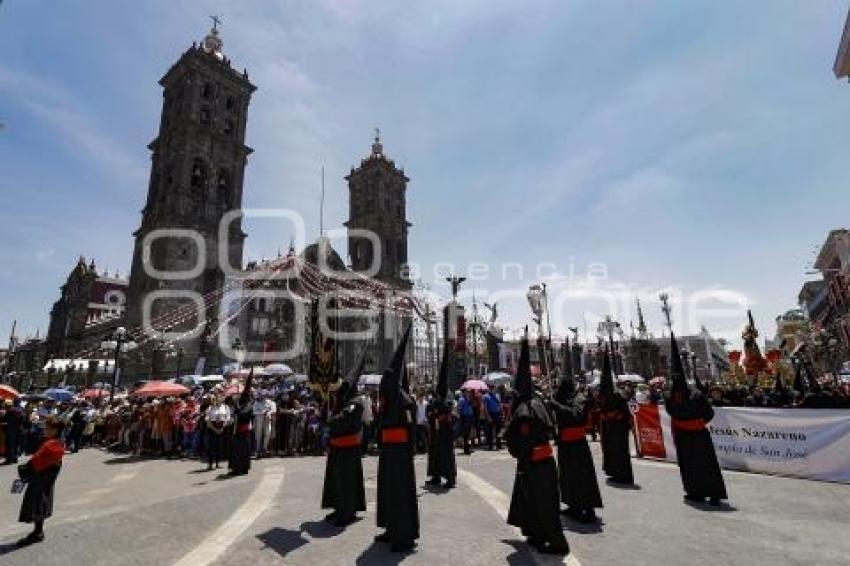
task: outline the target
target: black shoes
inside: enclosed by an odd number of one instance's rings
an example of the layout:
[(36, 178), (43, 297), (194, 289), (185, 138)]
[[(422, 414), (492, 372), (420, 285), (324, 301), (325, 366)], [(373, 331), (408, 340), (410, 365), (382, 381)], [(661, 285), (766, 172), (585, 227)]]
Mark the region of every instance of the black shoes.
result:
[(398, 553), (411, 551), (415, 545), (415, 541), (395, 541), (391, 543), (390, 551)]
[(33, 532), (16, 542), (16, 546), (21, 547), (27, 546), (44, 541), (44, 533), (37, 533)]
[(712, 497), (711, 499), (710, 497), (709, 504), (712, 506), (719, 506), (720, 504), (720, 499), (716, 497)]
[(336, 521), (338, 517), (335, 511), (334, 511), (325, 516), (324, 520), (328, 522), (332, 522)]
[(442, 483), (441, 482), (439, 477), (435, 477), (433, 478), (428, 480), (424, 482), (426, 484), (424, 485), (434, 486), (438, 486)]
[(685, 500), (696, 503), (704, 503), (705, 499), (704, 497), (695, 496), (687, 494), (684, 497)]
[(451, 489), (456, 487), (456, 482), (454, 481), (447, 481), (444, 485), (443, 487), (447, 489)]
[(385, 532), (381, 534), (374, 537), (374, 542), (381, 543), (386, 543), (390, 542), (390, 538), (388, 534), (388, 533)]
[(566, 543), (562, 544), (557, 544), (545, 543), (547, 544), (542, 544), (536, 547), (539, 553), (546, 554), (561, 555), (565, 555), (569, 554), (569, 548)]
[(336, 518), (333, 522), (336, 527), (345, 527), (351, 524), (357, 519), (354, 515), (350, 517), (342, 518), (343, 517)]

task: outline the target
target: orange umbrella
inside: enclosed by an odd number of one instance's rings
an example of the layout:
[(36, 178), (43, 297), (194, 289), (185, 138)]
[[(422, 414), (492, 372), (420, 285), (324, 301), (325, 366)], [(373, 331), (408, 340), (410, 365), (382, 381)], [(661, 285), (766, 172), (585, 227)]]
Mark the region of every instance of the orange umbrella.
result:
[(161, 397), (178, 396), (189, 393), (189, 389), (179, 384), (163, 381), (152, 380), (154, 381), (149, 381), (139, 388), (133, 391), (132, 395), (139, 397)]
[(19, 392), (9, 385), (0, 385), (0, 399), (15, 399), (20, 396)]

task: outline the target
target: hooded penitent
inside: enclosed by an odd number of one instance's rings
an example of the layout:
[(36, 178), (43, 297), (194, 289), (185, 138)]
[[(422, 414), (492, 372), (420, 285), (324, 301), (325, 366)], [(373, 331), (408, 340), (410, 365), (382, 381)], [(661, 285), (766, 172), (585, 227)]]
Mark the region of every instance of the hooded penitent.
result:
[(576, 389), (575, 382), (571, 375), (567, 374), (561, 381), (555, 395), (555, 399), (558, 403), (567, 404), (571, 402), (576, 397)]
[(384, 373), (380, 385), (381, 407), (379, 412), (380, 450), (378, 462), (377, 495), (377, 525), (387, 530), (378, 540), (390, 542), (393, 550), (399, 551), (412, 549), (414, 539), (419, 538), (419, 527), (418, 508), (413, 459), (414, 455), (413, 439), (415, 434), (416, 412), (415, 404), (401, 387), (405, 353), (410, 333), (409, 324), (388, 367)]
[(397, 400), (402, 390), (401, 385), (402, 376), (404, 368), (404, 358), (412, 324), (408, 326), (395, 352), (388, 368), (384, 370), (379, 387), (379, 392), (387, 406), (391, 406), (395, 400)]
[(603, 364), (599, 390), (601, 394), (608, 398), (612, 396), (614, 392), (614, 385), (609, 352), (607, 346), (605, 348)]
[(671, 331), (671, 365), (670, 369), (671, 387), (671, 393), (679, 389), (683, 390), (685, 395), (688, 396), (688, 388), (683, 365), (677, 341), (674, 334)]
[(367, 358), (368, 348), (364, 347), (359, 357), (357, 362), (342, 381), (337, 391), (337, 397), (338, 405), (341, 406), (356, 395), (359, 378), (362, 373)]
[(436, 397), (441, 400), (445, 400), (448, 395), (448, 367), (449, 355), (448, 348), (444, 348), (443, 355), (441, 362), (436, 388)]
[(514, 385), (514, 389), (516, 393), (516, 400), (521, 401), (526, 400), (531, 397), (533, 390), (533, 386), (530, 365), (530, 355), (528, 338), (526, 333), (521, 340), (521, 348)]

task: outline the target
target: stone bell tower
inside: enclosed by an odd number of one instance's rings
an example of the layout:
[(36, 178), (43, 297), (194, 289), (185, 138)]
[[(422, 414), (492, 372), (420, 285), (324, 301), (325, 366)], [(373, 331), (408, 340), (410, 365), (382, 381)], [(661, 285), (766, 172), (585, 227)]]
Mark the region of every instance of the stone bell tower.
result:
[[(349, 253), (353, 270), (364, 271), (373, 265), (377, 266), (376, 278), (401, 290), (409, 290), (411, 285), (406, 272), (408, 257), (408, 230), (411, 225), (406, 219), (406, 190), (409, 179), (401, 168), (385, 155), (377, 128), (370, 155), (361, 161), (360, 167), (353, 169), (346, 178), (349, 186), (350, 214), (345, 226), (349, 229)], [(356, 230), (367, 230), (372, 232), (380, 244), (380, 250), (375, 250), (372, 241), (356, 235)]]
[[(238, 215), (232, 222), (224, 222), (232, 211), (241, 210), (244, 172), (248, 155), (253, 151), (245, 143), (247, 114), (251, 95), (256, 89), (248, 79), (247, 71), (237, 71), (223, 53), (217, 17), (213, 27), (200, 45), (193, 44), (165, 74), (158, 83), (164, 88), (159, 134), (148, 146), (152, 153), (149, 186), (140, 227), (134, 232), (135, 244), (129, 284), (127, 326), (132, 330), (142, 324), (144, 299), (152, 292), (157, 292), (157, 299), (149, 305), (150, 318), (163, 324), (154, 324), (159, 331), (169, 326), (172, 331), (187, 330), (195, 325), (194, 319), (174, 321), (170, 314), (186, 308), (201, 296), (208, 307), (206, 317), (215, 317), (227, 268), (242, 269), (244, 235)], [(188, 356), (197, 354), (199, 338), (180, 344)], [(229, 265), (220, 260), (220, 248)]]

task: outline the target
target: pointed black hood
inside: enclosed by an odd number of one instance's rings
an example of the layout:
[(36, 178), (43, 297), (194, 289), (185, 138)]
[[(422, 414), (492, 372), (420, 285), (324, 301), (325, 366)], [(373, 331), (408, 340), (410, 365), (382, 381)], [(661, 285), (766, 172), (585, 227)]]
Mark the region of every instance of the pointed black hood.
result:
[(368, 352), (368, 347), (364, 347), (361, 352), (357, 362), (342, 381), (337, 392), (337, 398), (340, 404), (345, 403), (357, 394), (357, 386), (365, 364)]
[(533, 391), (533, 387), (530, 364), (530, 354), (527, 330), (521, 341), (521, 346), (516, 375), (514, 383), (514, 389), (517, 395), (518, 399), (527, 399), (531, 397)]
[(409, 394), (411, 393), (410, 384), (409, 371), (406, 364), (403, 365), (401, 382), (401, 386), (403, 391)]
[(671, 392), (678, 388), (684, 389), (687, 395), (688, 391), (687, 381), (677, 341), (673, 332), (671, 330), (671, 353), (670, 366)]
[(379, 388), (379, 393), (388, 402), (397, 398), (401, 390), (401, 383), (404, 366), (404, 358), (412, 324), (408, 326), (401, 339), (388, 368), (384, 370)]
[(444, 347), (443, 354), (440, 366), (436, 387), (436, 397), (441, 400), (446, 400), (448, 396), (448, 372), (449, 354), (448, 347)]
[(555, 400), (559, 403), (566, 404), (572, 401), (576, 395), (576, 385), (571, 375), (565, 375), (561, 381), (555, 395)]
[(604, 352), (604, 357), (599, 389), (600, 393), (608, 397), (614, 396), (614, 384), (609, 351), (606, 344)]

